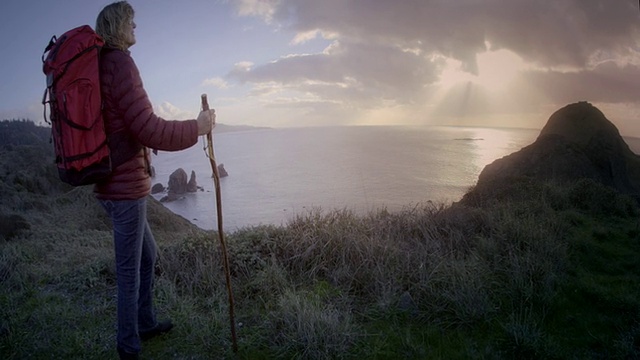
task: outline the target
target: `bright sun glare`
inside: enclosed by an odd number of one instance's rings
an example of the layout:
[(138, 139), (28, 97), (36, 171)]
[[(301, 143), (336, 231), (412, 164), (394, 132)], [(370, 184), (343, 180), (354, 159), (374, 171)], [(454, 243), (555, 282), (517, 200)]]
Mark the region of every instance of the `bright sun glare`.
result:
[(475, 83), (493, 92), (503, 91), (521, 70), (525, 69), (525, 65), (521, 58), (513, 53), (506, 50), (498, 50), (482, 53), (477, 56), (478, 71), (478, 75), (474, 75), (460, 70), (461, 64), (458, 60), (446, 59), (446, 65), (440, 80), (442, 86), (448, 88), (462, 82), (470, 82)]

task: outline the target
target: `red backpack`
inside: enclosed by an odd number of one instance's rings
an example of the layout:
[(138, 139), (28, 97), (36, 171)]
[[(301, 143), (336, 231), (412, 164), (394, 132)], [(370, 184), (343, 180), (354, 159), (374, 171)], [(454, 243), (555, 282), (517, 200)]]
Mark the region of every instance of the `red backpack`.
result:
[[(58, 38), (54, 35), (42, 55), (43, 67), (47, 85), (42, 103), (45, 107), (45, 119), (52, 127), (52, 137), (56, 158), (55, 160), (61, 180), (75, 186), (91, 184), (107, 177), (111, 172), (111, 160), (102, 113), (102, 102), (99, 77), (99, 56), (105, 41), (89, 26), (85, 25), (68, 31)], [(46, 115), (46, 104), (49, 104), (50, 122)]]

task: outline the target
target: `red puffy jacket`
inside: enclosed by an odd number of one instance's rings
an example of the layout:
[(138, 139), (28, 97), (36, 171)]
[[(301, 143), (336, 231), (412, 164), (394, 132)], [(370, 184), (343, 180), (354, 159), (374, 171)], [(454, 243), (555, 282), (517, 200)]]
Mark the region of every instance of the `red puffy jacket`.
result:
[(148, 195), (151, 187), (150, 172), (150, 159), (149, 148), (168, 151), (182, 150), (192, 146), (198, 142), (197, 120), (176, 121), (165, 120), (155, 115), (143, 85), (138, 69), (128, 51), (106, 49), (101, 53), (100, 66), (101, 89), (103, 100), (105, 125), (114, 168), (112, 174), (105, 180), (95, 185), (94, 192), (97, 198), (113, 200), (136, 200)]

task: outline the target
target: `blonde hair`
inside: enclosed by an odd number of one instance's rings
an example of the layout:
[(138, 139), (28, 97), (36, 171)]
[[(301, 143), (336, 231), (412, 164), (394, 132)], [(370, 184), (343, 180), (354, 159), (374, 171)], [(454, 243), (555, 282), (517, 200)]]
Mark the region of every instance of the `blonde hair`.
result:
[(127, 36), (126, 29), (126, 25), (133, 21), (134, 13), (133, 7), (126, 1), (119, 1), (106, 6), (102, 9), (97, 18), (95, 32), (103, 38), (107, 46), (123, 50), (127, 50), (129, 46), (126, 41)]

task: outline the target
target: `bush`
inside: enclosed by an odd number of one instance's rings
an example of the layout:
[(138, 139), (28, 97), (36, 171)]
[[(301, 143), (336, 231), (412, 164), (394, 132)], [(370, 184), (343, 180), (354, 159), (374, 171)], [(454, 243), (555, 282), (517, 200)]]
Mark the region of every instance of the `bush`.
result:
[(639, 213), (638, 204), (634, 199), (621, 193), (610, 187), (601, 184), (591, 179), (581, 179), (571, 186), (569, 188), (567, 196), (571, 207), (598, 215), (616, 216), (623, 217), (637, 217)]
[(6, 239), (4, 240), (9, 240), (18, 235), (21, 231), (26, 230), (30, 230), (31, 227), (28, 221), (23, 217), (19, 215), (13, 214), (8, 215), (0, 214), (0, 237)]

